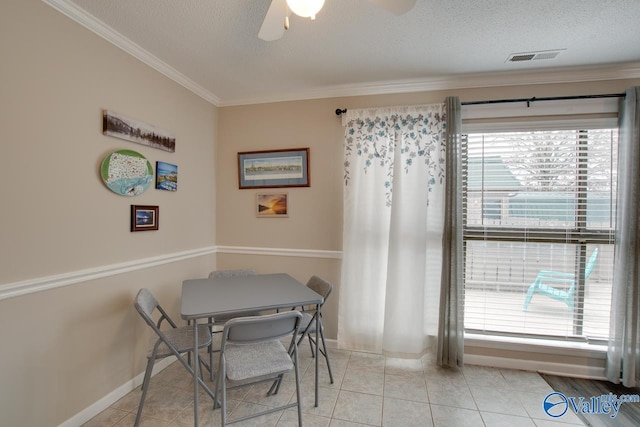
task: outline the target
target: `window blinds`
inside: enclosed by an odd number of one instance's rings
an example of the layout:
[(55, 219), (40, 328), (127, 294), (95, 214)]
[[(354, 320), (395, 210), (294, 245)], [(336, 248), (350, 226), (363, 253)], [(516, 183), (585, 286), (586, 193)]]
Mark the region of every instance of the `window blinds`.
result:
[(585, 129), (575, 129), (469, 133), (463, 141), (463, 198), (465, 265), (465, 328), (474, 332), (497, 333), (581, 339), (605, 339), (608, 334), (608, 326), (615, 223), (617, 154), (617, 129)]

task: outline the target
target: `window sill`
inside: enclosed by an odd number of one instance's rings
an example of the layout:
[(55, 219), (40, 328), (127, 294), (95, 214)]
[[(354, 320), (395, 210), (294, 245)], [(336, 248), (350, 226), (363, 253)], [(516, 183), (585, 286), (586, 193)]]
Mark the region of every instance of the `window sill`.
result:
[(605, 380), (605, 370), (607, 345), (599, 343), (586, 343), (570, 342), (548, 339), (542, 339), (499, 336), (491, 336), (468, 333), (465, 337), (464, 364), (487, 366), (504, 369), (522, 370), (555, 375), (598, 380)]
[(485, 335), (481, 334), (465, 333), (465, 347), (473, 347), (497, 350), (514, 351), (561, 356), (579, 356), (591, 359), (606, 359), (607, 344), (600, 344), (581, 342), (576, 342), (546, 339)]

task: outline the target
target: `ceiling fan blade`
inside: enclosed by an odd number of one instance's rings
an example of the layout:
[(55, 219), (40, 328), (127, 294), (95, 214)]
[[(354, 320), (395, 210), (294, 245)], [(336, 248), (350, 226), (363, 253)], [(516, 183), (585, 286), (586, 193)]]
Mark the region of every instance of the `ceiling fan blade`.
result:
[(287, 9), (286, 0), (272, 0), (262, 25), (258, 34), (259, 38), (265, 41), (271, 41), (279, 39), (283, 36), (285, 30), (284, 25), (285, 18), (287, 14)]
[(413, 8), (417, 0), (369, 0), (370, 2), (383, 9), (396, 15), (401, 15), (407, 12)]

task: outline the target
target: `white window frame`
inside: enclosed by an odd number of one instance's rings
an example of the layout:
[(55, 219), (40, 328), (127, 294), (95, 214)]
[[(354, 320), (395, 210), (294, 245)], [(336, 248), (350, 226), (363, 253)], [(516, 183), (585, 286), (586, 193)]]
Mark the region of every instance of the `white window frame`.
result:
[[(604, 377), (604, 363), (607, 347), (605, 342), (573, 342), (562, 340), (515, 336), (506, 336), (465, 333), (465, 362), (515, 369), (525, 369), (556, 373), (570, 373), (574, 375), (595, 378)], [(477, 133), (534, 130), (571, 129), (582, 128), (593, 129), (618, 128), (618, 97), (606, 98), (532, 102), (528, 105), (524, 103), (462, 105), (462, 134)], [(568, 363), (577, 356), (583, 359), (584, 365)], [(559, 359), (567, 359), (567, 363), (559, 363), (548, 359)]]

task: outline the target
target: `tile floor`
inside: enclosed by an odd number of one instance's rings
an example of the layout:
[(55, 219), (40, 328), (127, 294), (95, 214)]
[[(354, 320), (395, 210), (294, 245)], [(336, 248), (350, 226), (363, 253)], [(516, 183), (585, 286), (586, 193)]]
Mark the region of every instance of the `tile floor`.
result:
[[(433, 360), (427, 357), (420, 360), (405, 360), (352, 351), (329, 350), (335, 383), (330, 385), (324, 359), (320, 365), (320, 407), (313, 407), (314, 368), (308, 345), (300, 348), (301, 362), (303, 423), (308, 427), (410, 426), (509, 426), (554, 426), (583, 425), (579, 418), (569, 411), (561, 419), (554, 419), (545, 414), (542, 408), (542, 400), (552, 390), (537, 373), (467, 365), (462, 371), (438, 368)], [(145, 403), (141, 425), (147, 427), (193, 427), (193, 387), (190, 375), (177, 361), (151, 379), (151, 386)], [(251, 386), (230, 392), (228, 406), (230, 419), (267, 406), (276, 406), (295, 398), (295, 383), (291, 373), (287, 375), (278, 395), (266, 398), (266, 392), (270, 384)], [(140, 396), (139, 387), (86, 423), (85, 427), (120, 427), (133, 425)], [(241, 427), (252, 426), (269, 426), (280, 427), (297, 425), (297, 409), (293, 408), (232, 425)], [(200, 392), (200, 426), (220, 426), (220, 409), (212, 410), (212, 402), (206, 393)]]

